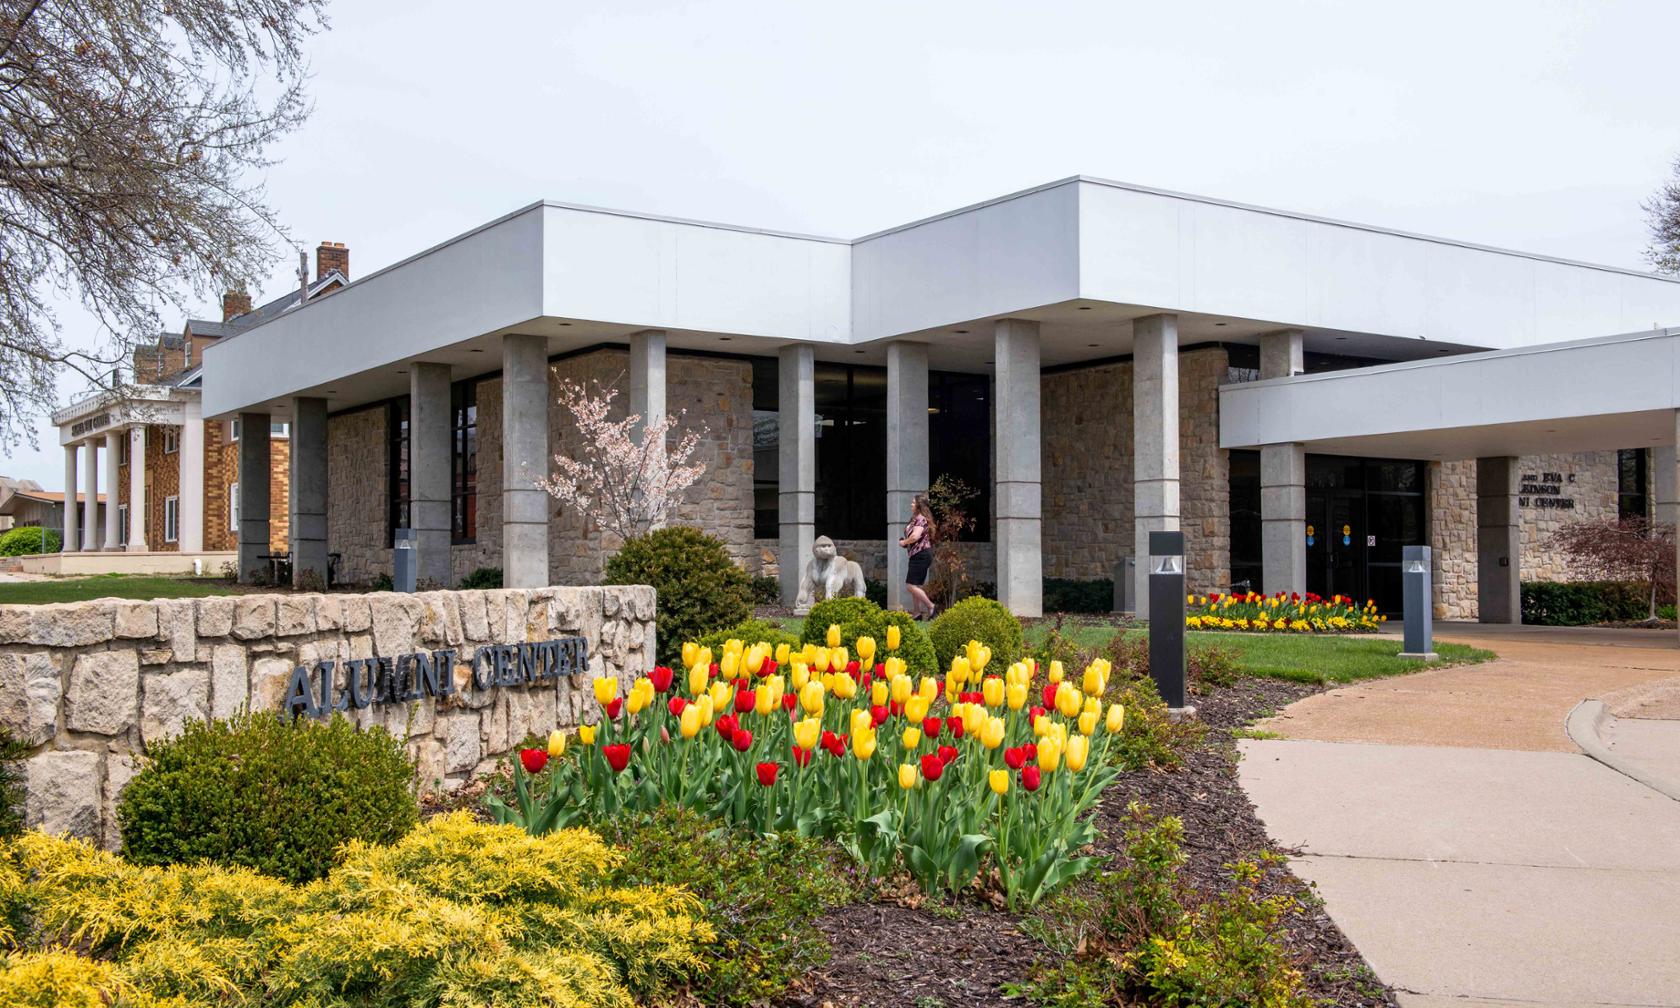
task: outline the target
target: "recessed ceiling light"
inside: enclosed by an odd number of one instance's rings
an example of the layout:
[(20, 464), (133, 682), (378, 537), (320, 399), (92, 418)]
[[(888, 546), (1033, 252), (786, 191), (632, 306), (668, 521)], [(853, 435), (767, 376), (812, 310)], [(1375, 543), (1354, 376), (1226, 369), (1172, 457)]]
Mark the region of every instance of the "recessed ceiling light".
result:
[(952, 331), (957, 334), (967, 334), (971, 331), (967, 329), (957, 329)]
[(1334, 338), (1339, 341), (1345, 341), (1349, 338), (1345, 336), (1338, 336)]
[(1223, 327), (1229, 324), (1225, 322), (1216, 322), (1213, 324), (1217, 327)]
[(1096, 343), (1090, 343), (1086, 345), (1091, 348), (1098, 348), (1100, 345)]
[(720, 336), (719, 339), (721, 341), (730, 341), (733, 337), (725, 336)]
[(1450, 353), (1449, 349), (1442, 348), (1435, 351), (1440, 354), (1445, 354)]
[(562, 326), (570, 326), (573, 324), (569, 322), (560, 322), (559, 325)]
[(474, 348), (469, 352), (476, 353), (481, 353), (486, 352), (480, 348)]
[(1091, 306), (1078, 306), (1078, 310), (1089, 311), (1087, 310), (1092, 310)]
[(405, 374), (409, 373), (406, 370), (400, 369), (395, 372), (398, 374)]
[(861, 355), (866, 353), (866, 351), (862, 349), (860, 349), (853, 351), (857, 354)]

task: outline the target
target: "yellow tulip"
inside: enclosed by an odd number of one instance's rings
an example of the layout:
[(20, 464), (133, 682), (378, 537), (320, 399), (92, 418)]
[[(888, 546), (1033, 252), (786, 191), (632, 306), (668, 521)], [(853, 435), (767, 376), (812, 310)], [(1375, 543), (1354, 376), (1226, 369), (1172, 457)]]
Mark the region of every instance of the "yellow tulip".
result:
[(899, 764), (898, 771), (898, 782), (901, 789), (907, 790), (915, 787), (919, 779), (919, 772), (917, 767), (910, 763)]
[(892, 702), (903, 703), (912, 695), (913, 683), (909, 676), (901, 674), (893, 677), (890, 681), (891, 696)]
[(855, 698), (859, 689), (858, 682), (849, 676), (842, 673), (838, 673), (834, 675), (832, 692), (838, 697), (845, 700), (851, 700)]
[(593, 745), (595, 741), (596, 731), (596, 726), (592, 725), (580, 725), (578, 728), (578, 737), (580, 744), (587, 745)]
[(761, 717), (769, 715), (779, 702), (779, 697), (773, 697), (771, 688), (768, 683), (763, 683), (756, 690), (754, 696), (754, 713)]
[(551, 758), (558, 758), (562, 756), (566, 747), (567, 736), (565, 731), (557, 729), (551, 732), (548, 739), (547, 751)]
[(820, 674), (828, 671), (831, 664), (830, 648), (820, 646), (814, 648), (810, 662), (813, 670)]
[(970, 662), (972, 673), (977, 676), (981, 673), (989, 662), (992, 655), (992, 651), (990, 647), (982, 644), (975, 657)]
[(831, 649), (830, 654), (830, 668), (837, 673), (841, 673), (845, 671), (850, 660), (850, 655), (844, 646)]
[(877, 743), (875, 734), (871, 731), (866, 734), (853, 734), (853, 752), (855, 757), (860, 760), (867, 760), (873, 755), (876, 749)]
[(919, 728), (911, 727), (904, 729), (901, 738), (901, 747), (907, 750), (912, 750), (916, 748), (921, 740), (922, 734)]
[(810, 679), (810, 667), (802, 661), (795, 661), (792, 665), (791, 677), (790, 681), (796, 693), (803, 690)]
[(888, 683), (877, 679), (871, 683), (870, 692), (870, 700), (873, 705), (886, 705), (890, 698), (890, 689)]
[(1033, 719), (1032, 728), (1035, 736), (1041, 738), (1050, 732), (1051, 722), (1048, 714), (1042, 714)]
[(859, 660), (862, 666), (867, 669), (873, 669), (873, 659), (876, 652), (876, 642), (871, 636), (860, 636), (855, 642), (855, 649)]
[(808, 717), (795, 723), (793, 727), (793, 734), (796, 745), (805, 750), (812, 750), (820, 739), (821, 727), (821, 721), (814, 717)]
[(1093, 734), (1098, 724), (1099, 719), (1095, 712), (1087, 710), (1082, 712), (1078, 718), (1079, 731), (1085, 736)]
[(1065, 674), (1063, 663), (1059, 660), (1052, 660), (1049, 667), (1048, 676), (1049, 683), (1059, 683), (1063, 681)]
[(931, 705), (938, 695), (939, 684), (932, 676), (924, 676), (920, 681), (918, 688), (918, 695), (927, 703)]
[(899, 647), (901, 643), (901, 632), (900, 627), (896, 624), (889, 624), (886, 630), (886, 646), (888, 651), (896, 651)]
[(1065, 756), (1067, 768), (1073, 772), (1079, 772), (1086, 766), (1089, 749), (1089, 739), (1083, 735), (1077, 735), (1069, 738), (1066, 744)]
[(688, 674), (688, 688), (691, 696), (698, 696), (707, 689), (709, 680), (709, 667), (697, 662), (690, 667)]
[(965, 732), (969, 734), (978, 734), (988, 718), (987, 712), (983, 706), (978, 704), (965, 704), (962, 715)]
[(827, 629), (825, 637), (826, 644), (831, 649), (839, 647), (841, 643), (841, 628), (836, 624), (830, 624)]
[(883, 671), (888, 679), (907, 673), (907, 665), (903, 658), (889, 655), (883, 663)]
[(983, 700), (987, 707), (999, 707), (1004, 701), (1005, 684), (1002, 678), (994, 676), (984, 678), (982, 685)]
[(947, 681), (954, 682), (960, 685), (968, 681), (971, 668), (971, 664), (968, 658), (962, 655), (953, 656)]
[(1124, 706), (1117, 703), (1111, 705), (1108, 710), (1105, 723), (1106, 730), (1112, 733), (1117, 733), (1122, 730), (1124, 721)]
[(964, 645), (964, 655), (968, 667), (972, 667), (979, 664), (979, 652), (982, 645), (978, 640), (972, 639)]
[(690, 706), (700, 709), (700, 720), (702, 726), (708, 726), (712, 723), (716, 710), (710, 693), (700, 695)]
[(733, 696), (733, 688), (726, 682), (719, 680), (712, 683), (710, 690), (710, 695), (714, 708), (718, 710), (727, 710)]
[(1060, 764), (1062, 756), (1062, 749), (1061, 744), (1048, 735), (1038, 742), (1038, 765), (1043, 772), (1054, 772)]
[(1086, 693), (1100, 696), (1105, 692), (1106, 678), (1101, 668), (1094, 663), (1086, 669), (1083, 676), (1083, 688)]
[(999, 796), (1003, 796), (1008, 792), (1010, 785), (1010, 773), (1003, 769), (991, 770), (988, 776), (988, 784), (993, 793)]
[(679, 727), (681, 737), (692, 740), (697, 734), (705, 721), (703, 706), (698, 703), (692, 703), (685, 706), (680, 716)]
[(1083, 700), (1077, 688), (1067, 682), (1061, 682), (1055, 695), (1057, 711), (1065, 717), (1074, 717), (1080, 712)]
[(720, 664), (720, 673), (723, 678), (729, 680), (736, 678), (739, 670), (741, 656), (738, 651), (725, 651)]
[(789, 645), (785, 641), (777, 646), (775, 653), (775, 660), (779, 666), (786, 666), (789, 659), (791, 650)]
[(593, 680), (593, 691), (598, 703), (604, 707), (618, 696), (619, 684), (616, 679), (609, 677), (598, 677)]
[(1010, 710), (1015, 711), (1022, 709), (1025, 705), (1028, 694), (1028, 689), (1026, 683), (1010, 683), (1006, 688), (1006, 705)]
[(690, 641), (685, 641), (682, 646), (681, 651), (681, 658), (683, 666), (686, 668), (692, 667), (696, 660), (698, 655), (699, 648), (696, 642)]
[(1002, 717), (989, 717), (981, 729), (979, 736), (984, 747), (990, 750), (998, 748), (1005, 738), (1006, 724)]
[(1096, 696), (1085, 696), (1084, 703), (1082, 709), (1082, 713), (1091, 713), (1100, 717), (1102, 710), (1102, 701)]
[(854, 709), (850, 712), (849, 729), (854, 738), (861, 734), (873, 732), (873, 721), (870, 711), (863, 709)]
[(756, 675), (762, 666), (764, 661), (768, 656), (768, 646), (761, 643), (753, 645), (744, 655), (744, 670), (747, 675)]
[(816, 715), (822, 712), (824, 705), (824, 690), (820, 682), (813, 680), (808, 682), (799, 693), (800, 705), (807, 714)]
[(644, 679), (634, 683), (625, 700), (625, 706), (628, 712), (633, 715), (638, 713), (647, 707), (653, 694), (652, 685), (650, 681), (645, 692), (641, 684), (648, 681)]
[(906, 717), (913, 721), (919, 722), (927, 716), (930, 706), (929, 702), (918, 694), (910, 696), (908, 700), (904, 701), (904, 712)]
[(708, 670), (715, 660), (711, 649), (707, 647), (701, 647), (696, 660), (697, 663), (708, 668)]

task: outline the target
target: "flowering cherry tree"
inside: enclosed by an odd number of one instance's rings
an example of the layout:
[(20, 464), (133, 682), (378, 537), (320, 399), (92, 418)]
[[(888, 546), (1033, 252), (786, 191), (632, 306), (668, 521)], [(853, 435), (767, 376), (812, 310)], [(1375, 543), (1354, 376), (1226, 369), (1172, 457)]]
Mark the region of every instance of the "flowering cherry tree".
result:
[(593, 383), (593, 390), (569, 380), (562, 382), (558, 402), (572, 417), (580, 434), (578, 455), (555, 454), (555, 470), (537, 484), (560, 502), (575, 509), (596, 525), (627, 541), (664, 525), (689, 488), (702, 478), (707, 466), (692, 459), (705, 429), (687, 431), (673, 444), (667, 444), (667, 436), (676, 426), (678, 417), (669, 416), (644, 428), (641, 415), (632, 413), (617, 421), (610, 419), (610, 410), (619, 390)]

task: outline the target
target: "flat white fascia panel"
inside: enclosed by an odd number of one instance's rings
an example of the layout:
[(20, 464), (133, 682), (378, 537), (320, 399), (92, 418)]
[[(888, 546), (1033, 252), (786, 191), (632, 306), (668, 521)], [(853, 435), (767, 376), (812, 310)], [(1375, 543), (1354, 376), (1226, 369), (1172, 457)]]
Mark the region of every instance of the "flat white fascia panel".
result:
[(411, 358), (541, 315), (542, 213), (533, 206), (347, 286), (245, 332), (214, 342), (204, 354), (203, 411), (208, 418), (271, 401), (371, 369)]
[(1680, 409), (1680, 330), (1433, 361), (1233, 385), (1221, 388), (1221, 446), (1226, 448), (1438, 431)]
[(1063, 302), (1077, 297), (1079, 267), (1077, 186), (1071, 183), (1033, 191), (864, 239), (853, 244), (853, 341), (861, 342)]
[(848, 245), (837, 242), (552, 206), (543, 208), (543, 315), (629, 325), (844, 343), (849, 333), (850, 262)]

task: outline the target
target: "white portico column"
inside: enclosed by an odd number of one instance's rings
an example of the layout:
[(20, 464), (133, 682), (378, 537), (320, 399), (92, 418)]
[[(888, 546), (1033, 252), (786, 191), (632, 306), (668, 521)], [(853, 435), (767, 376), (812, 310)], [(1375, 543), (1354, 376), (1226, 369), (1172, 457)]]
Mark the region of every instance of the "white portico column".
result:
[[(1306, 591), (1305, 492), (1305, 449), (1300, 443), (1264, 445), (1260, 450), (1262, 546), (1262, 581), (1255, 589), (1268, 593)], [(1260, 375), (1262, 379), (1287, 377), (1304, 372), (1302, 333), (1299, 329), (1263, 334), (1260, 339)]]
[(547, 346), (543, 335), (509, 334), (503, 338), (503, 549), (504, 587), (513, 588), (545, 587), (550, 583), (548, 517), (550, 496), (536, 485), (547, 473), (550, 459), (548, 409), (549, 404)]
[(1518, 504), (1518, 460), (1513, 457), (1489, 457), (1476, 459), (1477, 500), (1478, 598), (1478, 620), (1482, 623), (1520, 624), (1520, 553), (1521, 531)]
[(998, 600), (1017, 616), (1042, 616), (1042, 530), (1040, 404), (1040, 339), (1038, 322), (1005, 318), (994, 324), (995, 405), (994, 410), (994, 490), (993, 499)]
[[(629, 412), (641, 416), (643, 430), (661, 425), (666, 417), (666, 332), (659, 330), (646, 330), (632, 335), (630, 339)], [(667, 446), (662, 441), (652, 448), (662, 461)], [(641, 432), (636, 432), (638, 440)]]
[(929, 477), (928, 353), (926, 344), (905, 341), (890, 343), (887, 349), (887, 450), (886, 463), (887, 511), (887, 588), (889, 609), (907, 609), (905, 585), (909, 557), (897, 543), (911, 517), (911, 501), (916, 494), (928, 492)]
[(85, 441), (86, 452), (84, 459), (84, 480), (86, 484), (83, 518), (83, 531), (81, 547), (83, 551), (93, 551), (99, 548), (99, 528), (98, 495), (100, 482), (98, 464), (98, 440)]
[(310, 586), (320, 591), (328, 587), (327, 526), (327, 400), (319, 397), (294, 397), (292, 401), (293, 416), (289, 447), (288, 532), (294, 587), (304, 588), (306, 579), (315, 582)]
[(451, 518), (453, 414), (451, 396), (451, 370), (448, 364), (417, 362), (411, 367), (410, 482), (410, 523), (413, 530), (417, 581), (447, 587), (451, 584)]
[[(250, 583), (268, 574), (269, 564), (262, 557), (270, 553), (271, 475), (271, 418), (269, 413), (242, 412), (238, 416), (240, 427), (237, 456), (240, 489), (238, 541), (238, 568), (240, 582)], [(183, 454), (182, 473), (184, 485), (187, 463)]]
[(129, 458), (129, 532), (127, 548), (129, 552), (144, 552), (147, 548), (145, 536), (146, 494), (145, 474), (146, 458), (146, 425), (137, 423), (127, 433), (130, 445)]
[[(179, 478), (178, 517), (178, 548), (182, 553), (202, 553), (204, 546), (204, 426), (200, 399), (192, 398), (184, 402), (178, 452)], [(263, 413), (257, 430), (263, 453), (262, 470), (255, 483), (241, 486), (241, 521), (249, 498), (244, 486), (252, 486), (261, 498), (262, 543), (258, 552), (268, 552), (267, 526), (269, 511), (268, 433), (270, 429), (268, 414)], [(241, 477), (243, 481), (243, 458), (241, 454)], [(242, 423), (242, 430), (249, 431), (250, 427)]]
[(61, 552), (67, 553), (79, 549), (79, 522), (77, 454), (78, 447), (75, 443), (65, 446), (63, 522), (61, 548)]
[[(1138, 619), (1148, 618), (1149, 538), (1150, 531), (1178, 531), (1180, 524), (1179, 372), (1176, 315), (1164, 314), (1137, 319), (1133, 322), (1134, 356), (1133, 407), (1134, 441), (1135, 606)], [(1206, 573), (1185, 569), (1187, 583), (1193, 583)]]
[(780, 543), (778, 560), (783, 604), (793, 606), (798, 593), (804, 565), (809, 561), (814, 543), (815, 459), (814, 352), (811, 345), (792, 345), (779, 349), (778, 382), (778, 436), (779, 468), (778, 501)]
[[(1650, 450), (1653, 491), (1651, 520), (1658, 524), (1680, 525), (1680, 465), (1676, 462), (1680, 454), (1680, 444), (1660, 444), (1653, 446)], [(1680, 427), (1680, 411), (1675, 412), (1676, 425)]]
[(120, 513), (118, 507), (119, 466), (122, 434), (120, 430), (113, 429), (105, 435), (105, 482), (108, 487), (109, 500), (105, 512), (103, 549), (107, 551), (118, 551), (120, 538), (119, 527)]

